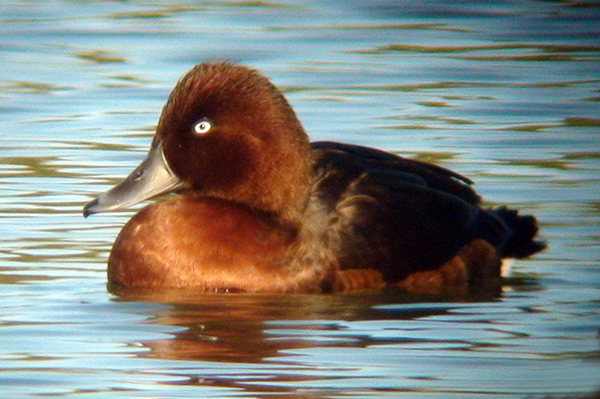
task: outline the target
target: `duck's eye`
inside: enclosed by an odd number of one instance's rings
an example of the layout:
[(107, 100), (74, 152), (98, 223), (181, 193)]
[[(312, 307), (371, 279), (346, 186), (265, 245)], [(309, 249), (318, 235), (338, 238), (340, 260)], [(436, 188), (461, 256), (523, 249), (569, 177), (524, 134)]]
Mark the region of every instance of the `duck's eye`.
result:
[(198, 134), (205, 134), (210, 131), (212, 127), (212, 123), (207, 119), (203, 118), (196, 123), (193, 128), (194, 132)]

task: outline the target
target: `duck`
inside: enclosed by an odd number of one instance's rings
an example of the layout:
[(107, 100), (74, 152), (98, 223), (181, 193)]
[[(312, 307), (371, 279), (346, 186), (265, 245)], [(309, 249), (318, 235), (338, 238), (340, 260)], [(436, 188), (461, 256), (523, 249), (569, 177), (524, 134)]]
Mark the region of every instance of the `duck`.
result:
[(179, 80), (163, 108), (147, 157), (120, 183), (84, 206), (84, 216), (122, 210), (155, 197), (166, 197), (144, 207), (126, 223), (116, 238), (108, 259), (108, 285), (111, 290), (177, 291), (247, 293), (333, 293), (394, 287), (411, 292), (460, 292), (501, 279), (501, 264), (508, 259), (528, 257), (546, 248), (545, 242), (537, 239), (538, 227), (536, 218), (505, 206), (485, 207), (468, 178), (440, 166), (365, 146), (324, 141), (311, 143), (298, 117), (282, 93), (261, 72), (234, 62), (220, 61), (197, 64)]

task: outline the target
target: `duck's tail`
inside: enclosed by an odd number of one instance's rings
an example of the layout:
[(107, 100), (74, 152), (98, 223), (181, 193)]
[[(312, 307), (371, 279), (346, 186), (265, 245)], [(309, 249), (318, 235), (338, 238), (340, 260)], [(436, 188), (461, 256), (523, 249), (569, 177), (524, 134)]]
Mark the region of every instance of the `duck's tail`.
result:
[(502, 258), (524, 258), (534, 254), (542, 250), (547, 247), (546, 242), (534, 239), (538, 232), (538, 228), (537, 221), (534, 216), (528, 215), (519, 215), (517, 210), (510, 209), (505, 206), (493, 209), (490, 211), (503, 221), (512, 231), (512, 233), (506, 242), (502, 247), (500, 254)]

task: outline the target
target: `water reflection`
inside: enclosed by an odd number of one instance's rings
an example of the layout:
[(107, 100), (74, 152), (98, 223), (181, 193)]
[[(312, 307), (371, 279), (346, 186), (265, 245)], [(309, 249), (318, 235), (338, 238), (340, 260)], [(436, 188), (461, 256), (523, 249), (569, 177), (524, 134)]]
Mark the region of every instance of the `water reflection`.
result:
[[(183, 328), (172, 334), (172, 338), (141, 342), (149, 351), (140, 355), (164, 359), (193, 360), (221, 362), (259, 363), (278, 356), (290, 349), (325, 347), (362, 347), (374, 344), (407, 342), (405, 338), (383, 340), (349, 333), (340, 321), (394, 320), (399, 321), (445, 314), (451, 306), (442, 303), (482, 301), (484, 297), (464, 297), (417, 296), (390, 289), (383, 292), (367, 292), (343, 295), (263, 295), (241, 294), (195, 294), (177, 292), (154, 294), (125, 293), (116, 300), (120, 302), (147, 302), (168, 304), (168, 308), (155, 311), (147, 317), (150, 324)], [(400, 310), (375, 310), (378, 305), (389, 305), (391, 300), (397, 304), (405, 303), (409, 306)], [(494, 301), (498, 296), (488, 292), (485, 301)], [(277, 334), (270, 331), (276, 324)], [(422, 306), (413, 306), (417, 300)], [(427, 303), (436, 304), (429, 306), (422, 305)]]
[[(516, 307), (503, 301), (501, 296), (451, 298), (408, 295), (396, 290), (345, 295), (182, 295), (178, 293), (146, 294), (126, 294), (114, 299), (118, 303), (162, 303), (165, 307), (153, 306), (143, 312), (145, 323), (169, 332), (161, 337), (134, 343), (145, 350), (135, 352), (139, 358), (181, 362), (168, 373), (174, 380), (163, 384), (201, 388), (233, 389), (252, 395), (267, 394), (271, 397), (285, 397), (293, 393), (294, 397), (326, 398), (341, 387), (347, 393), (375, 394), (380, 388), (391, 394), (422, 391), (424, 395), (451, 386), (450, 393), (459, 394), (461, 384), (469, 384), (473, 393), (484, 393), (492, 384), (498, 392), (510, 393), (509, 383), (517, 378), (514, 373), (526, 365), (562, 350), (568, 356), (575, 356), (571, 342), (556, 340), (547, 347), (525, 352), (520, 348), (530, 342), (533, 332), (523, 328), (525, 319), (542, 320), (550, 312), (539, 306)], [(526, 298), (541, 288), (529, 276), (511, 280), (512, 296)], [(518, 383), (531, 391), (552, 383), (545, 382), (544, 372), (530, 372), (528, 383)], [(464, 374), (453, 376), (451, 370), (470, 364), (474, 367), (486, 362), (491, 368), (478, 369), (476, 379)]]

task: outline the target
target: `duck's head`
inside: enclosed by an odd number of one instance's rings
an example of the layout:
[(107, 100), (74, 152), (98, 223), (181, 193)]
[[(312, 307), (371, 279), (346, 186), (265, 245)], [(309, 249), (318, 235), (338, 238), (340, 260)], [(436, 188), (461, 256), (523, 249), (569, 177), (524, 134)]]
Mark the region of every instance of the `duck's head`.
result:
[(123, 209), (152, 197), (176, 191), (189, 191), (234, 202), (289, 221), (298, 219), (307, 201), (310, 164), (310, 152), (308, 138), (294, 112), (280, 92), (263, 76), (249, 68), (225, 62), (198, 64), (178, 82), (163, 109), (149, 153), (144, 161), (124, 181), (88, 204), (84, 209), (84, 215)]

